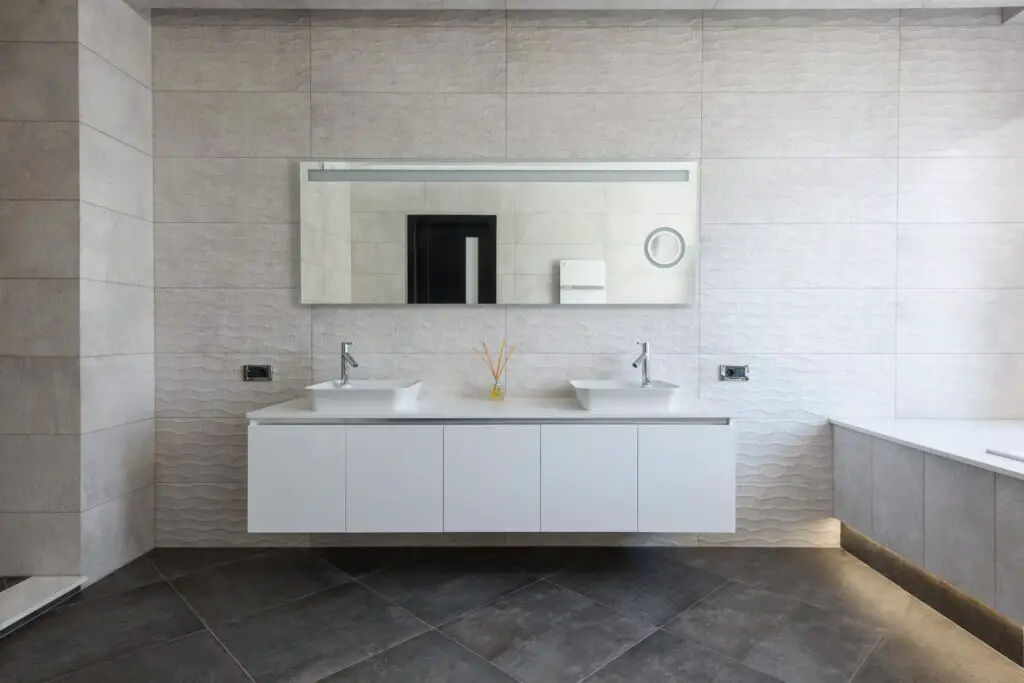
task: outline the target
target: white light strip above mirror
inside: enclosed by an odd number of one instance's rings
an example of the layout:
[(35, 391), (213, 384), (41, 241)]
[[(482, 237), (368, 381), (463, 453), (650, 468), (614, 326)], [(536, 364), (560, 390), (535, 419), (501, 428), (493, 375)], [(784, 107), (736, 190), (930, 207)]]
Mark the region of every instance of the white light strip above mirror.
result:
[(314, 182), (556, 182), (689, 182), (689, 170), (670, 169), (666, 170), (589, 170), (567, 169), (563, 170), (527, 169), (499, 169), (489, 168), (467, 169), (396, 169), (342, 169), (308, 170), (308, 180)]

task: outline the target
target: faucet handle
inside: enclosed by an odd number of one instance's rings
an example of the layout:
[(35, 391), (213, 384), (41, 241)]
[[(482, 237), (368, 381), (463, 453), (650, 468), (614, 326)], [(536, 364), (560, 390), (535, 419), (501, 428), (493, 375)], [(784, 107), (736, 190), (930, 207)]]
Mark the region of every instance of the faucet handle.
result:
[(342, 341), (341, 344), (341, 348), (343, 352), (348, 352), (353, 345), (353, 342), (349, 341)]
[(643, 339), (638, 338), (635, 343), (640, 346), (644, 349), (645, 349), (649, 346), (649, 342)]

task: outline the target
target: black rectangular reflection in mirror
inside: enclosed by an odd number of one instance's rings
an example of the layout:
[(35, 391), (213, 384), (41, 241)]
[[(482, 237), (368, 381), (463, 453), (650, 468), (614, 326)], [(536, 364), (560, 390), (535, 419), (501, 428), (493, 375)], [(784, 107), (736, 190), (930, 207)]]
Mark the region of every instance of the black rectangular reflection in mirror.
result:
[(408, 303), (439, 304), (460, 303), (496, 304), (497, 277), (496, 272), (496, 215), (408, 215), (408, 258), (407, 263)]

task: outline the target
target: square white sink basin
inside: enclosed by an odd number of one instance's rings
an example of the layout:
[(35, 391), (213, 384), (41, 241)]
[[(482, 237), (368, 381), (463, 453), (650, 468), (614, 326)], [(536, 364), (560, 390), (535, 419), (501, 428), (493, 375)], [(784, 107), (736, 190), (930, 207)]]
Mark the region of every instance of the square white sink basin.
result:
[(342, 385), (337, 379), (306, 387), (313, 411), (331, 411), (335, 412), (379, 410), (391, 410), (400, 411), (415, 409), (423, 382), (417, 380), (352, 380), (346, 385)]
[(570, 382), (582, 407), (587, 411), (652, 412), (665, 412), (671, 410), (681, 394), (681, 389), (676, 385), (661, 381), (652, 381), (649, 387), (641, 387), (639, 382), (632, 382), (620, 380), (571, 380)]

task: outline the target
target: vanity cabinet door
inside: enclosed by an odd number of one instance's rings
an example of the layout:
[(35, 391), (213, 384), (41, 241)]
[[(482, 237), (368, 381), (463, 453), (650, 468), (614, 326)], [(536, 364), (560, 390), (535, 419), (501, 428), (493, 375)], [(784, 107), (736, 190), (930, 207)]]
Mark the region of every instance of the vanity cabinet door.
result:
[(354, 533), (442, 532), (443, 525), (443, 425), (358, 425), (347, 428), (348, 465), (347, 474), (347, 532)]
[(344, 532), (346, 527), (346, 427), (337, 425), (250, 425), (248, 439), (248, 531), (252, 533), (321, 533)]
[(444, 427), (444, 531), (449, 532), (536, 532), (540, 530), (540, 425), (467, 425)]
[(638, 492), (639, 532), (689, 533), (735, 532), (736, 500), (736, 462), (732, 435), (730, 426), (693, 425), (685, 426), (661, 425), (640, 425), (638, 437)]
[(542, 486), (541, 525), (544, 532), (637, 532), (637, 427), (633, 425), (543, 425), (541, 429), (541, 480)]

